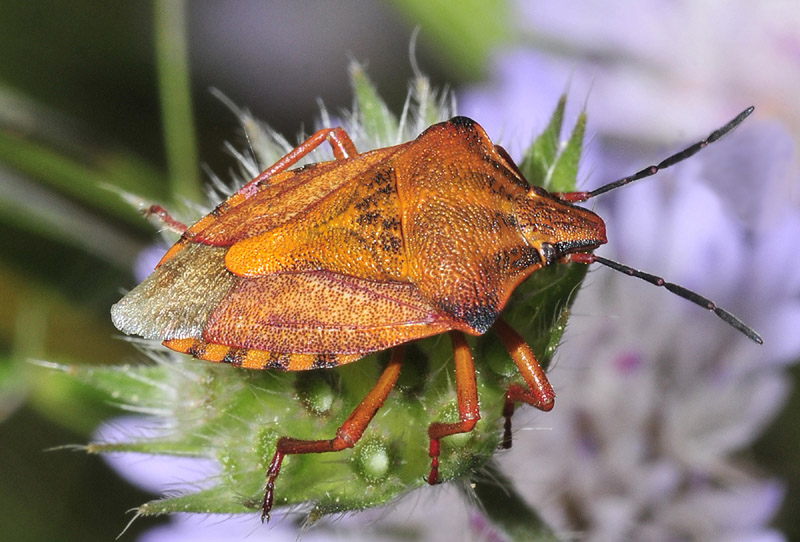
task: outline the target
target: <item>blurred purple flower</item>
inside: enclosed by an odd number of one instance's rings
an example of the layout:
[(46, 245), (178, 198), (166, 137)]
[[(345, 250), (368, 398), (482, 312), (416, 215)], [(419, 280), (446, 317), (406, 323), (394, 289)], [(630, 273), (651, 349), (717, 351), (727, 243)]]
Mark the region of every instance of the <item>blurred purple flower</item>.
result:
[[(788, 361), (780, 339), (766, 321), (777, 308), (785, 317), (798, 294), (779, 282), (763, 293), (771, 305), (762, 306), (763, 299), (739, 298), (754, 287), (751, 279), (763, 265), (751, 255), (750, 239), (742, 225), (701, 180), (679, 169), (675, 184), (666, 179), (621, 191), (610, 214), (598, 203), (598, 212), (607, 219), (610, 243), (599, 251), (664, 275), (714, 297), (721, 305), (731, 307), (764, 332), (765, 347), (753, 345), (707, 313), (659, 289), (602, 268), (591, 273), (575, 304), (571, 323), (550, 378), (559, 392), (558, 407), (545, 419), (550, 431), (521, 431), (505, 465), (527, 497), (559, 532), (581, 531), (589, 540), (628, 539), (664, 540), (676, 536), (692, 539), (753, 539), (777, 535), (764, 528), (783, 500), (781, 484), (751, 475), (752, 468), (733, 459), (731, 454), (751, 444), (783, 404), (789, 385), (779, 365)], [(542, 425), (544, 418), (529, 411), (528, 426)], [(780, 233), (788, 236), (800, 234), (800, 228)], [(798, 313), (788, 325), (800, 326)]]
[[(709, 314), (667, 292), (603, 268), (592, 271), (576, 302), (570, 325), (550, 375), (558, 394), (558, 407), (546, 415), (524, 408), (515, 417), (515, 447), (502, 459), (526, 497), (561, 534), (588, 540), (657, 540), (678, 539), (779, 541), (784, 537), (766, 526), (784, 498), (782, 484), (756, 475), (752, 465), (732, 455), (750, 445), (783, 405), (789, 387), (782, 368), (800, 358), (800, 252), (793, 249), (800, 234), (795, 148), (800, 126), (796, 89), (800, 87), (800, 10), (780, 10), (779, 2), (752, 3), (736, 0), (722, 8), (699, 3), (640, 2), (635, 5), (572, 0), (565, 2), (516, 2), (523, 31), (547, 44), (546, 49), (497, 52), (491, 82), (462, 91), (458, 113), (473, 117), (517, 158), (544, 127), (559, 96), (568, 90), (567, 128), (586, 103), (589, 125), (579, 181), (587, 189), (634, 171), (699, 138), (753, 102), (757, 114), (734, 133), (679, 166), (591, 203), (607, 223), (610, 242), (598, 252), (662, 276), (707, 295), (761, 331), (766, 344), (757, 347)], [(304, 534), (304, 539), (392, 540), (407, 539), (494, 537), (459, 498), (442, 498), (452, 486), (416, 493), (386, 510), (371, 510), (328, 529)], [(179, 517), (166, 527), (151, 531), (143, 540), (225, 540), (233, 537), (255, 539), (254, 530), (273, 541), (297, 536), (284, 520), (263, 531), (246, 522), (240, 533), (226, 520), (217, 535), (214, 520)], [(162, 457), (121, 468), (138, 480)], [(381, 533), (363, 527), (380, 517)], [(181, 474), (191, 484), (203, 479), (207, 472), (195, 478)]]
[(672, 136), (694, 125), (712, 125), (733, 111), (750, 104), (739, 102), (744, 96), (775, 118), (780, 118), (794, 134), (800, 132), (800, 110), (797, 106), (797, 90), (800, 86), (800, 11), (790, 3), (779, 1), (752, 2), (735, 0), (722, 4), (703, 2), (669, 2), (646, 0), (633, 4), (616, 0), (600, 3), (589, 0), (568, 0), (562, 3), (517, 1), (517, 21), (524, 33), (545, 43), (564, 65), (577, 70), (591, 67), (593, 76), (592, 103), (600, 108), (604, 117), (595, 119), (607, 132), (647, 137)]
[[(527, 497), (560, 534), (579, 533), (588, 540), (648, 539), (782, 540), (783, 536), (766, 526), (783, 501), (782, 483), (754, 476), (752, 466), (734, 459), (731, 454), (750, 445), (782, 406), (790, 386), (781, 367), (800, 358), (800, 254), (791, 248), (800, 234), (800, 210), (794, 201), (798, 184), (792, 137), (800, 133), (796, 100), (782, 102), (781, 94), (800, 71), (787, 76), (776, 67), (799, 61), (784, 49), (752, 48), (726, 19), (688, 27), (678, 46), (670, 32), (688, 23), (682, 11), (703, 12), (701, 7), (650, 2), (616, 11), (613, 25), (597, 25), (597, 11), (613, 8), (590, 2), (559, 4), (519, 2), (527, 30), (569, 46), (570, 54), (522, 50), (498, 54), (492, 81), (461, 94), (459, 113), (472, 115), (500, 137), (540, 132), (570, 73), (568, 89), (573, 105), (589, 102), (588, 163), (584, 161), (579, 179), (594, 187), (637, 170), (675, 150), (674, 133), (703, 128), (685, 143), (701, 138), (750, 103), (740, 99), (744, 88), (757, 104), (756, 116), (722, 141), (660, 176), (597, 199), (592, 205), (607, 222), (609, 243), (597, 251), (707, 295), (761, 331), (766, 343), (759, 348), (702, 310), (657, 288), (604, 269), (593, 270), (579, 296), (550, 380), (558, 391), (558, 407), (545, 417), (528, 409), (528, 428), (546, 424), (550, 431), (520, 431), (505, 465)], [(759, 72), (774, 68), (768, 79), (784, 76), (778, 84), (754, 86), (741, 74), (732, 89), (729, 68), (761, 64)], [(799, 42), (800, 33), (761, 8), (754, 16), (783, 27), (782, 44)], [(788, 111), (779, 122), (761, 120), (772, 111)], [(690, 43), (694, 57), (675, 50)], [(720, 54), (736, 57), (737, 64), (716, 57)], [(567, 112), (567, 127), (577, 114)]]
[[(208, 485), (205, 482), (218, 474), (220, 469), (217, 462), (205, 459), (170, 456), (157, 456), (140, 453), (126, 452), (122, 453), (104, 453), (102, 457), (120, 474), (136, 486), (144, 490), (159, 494), (167, 492), (184, 492)], [(120, 416), (101, 426), (96, 430), (93, 441), (102, 443), (135, 442), (156, 438), (162, 431), (155, 426), (157, 422), (152, 418), (133, 416)]]
[[(465, 89), (459, 93), (458, 106), (459, 114), (474, 118), (483, 126), (495, 141), (503, 144), (516, 160), (520, 159), (528, 144), (543, 131), (560, 96), (568, 91), (572, 98), (567, 103), (566, 118), (574, 120), (592, 93), (592, 76), (590, 68), (576, 69), (552, 56), (528, 50), (516, 50), (497, 55), (493, 63), (493, 76), (491, 81)], [(594, 112), (589, 118), (590, 123), (595, 123)]]
[(137, 282), (140, 282), (151, 274), (160, 260), (163, 256), (168, 248), (162, 244), (156, 244), (148, 246), (139, 253), (134, 264), (134, 276)]

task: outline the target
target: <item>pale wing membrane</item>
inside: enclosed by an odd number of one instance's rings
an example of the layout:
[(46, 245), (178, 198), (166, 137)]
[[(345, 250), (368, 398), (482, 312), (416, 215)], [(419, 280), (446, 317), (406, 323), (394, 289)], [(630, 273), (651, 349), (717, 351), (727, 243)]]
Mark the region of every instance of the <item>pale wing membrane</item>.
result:
[(213, 247), (196, 244), (189, 244), (157, 269), (146, 279), (111, 308), (113, 324), (126, 334), (138, 335), (148, 339), (163, 341), (175, 338), (200, 337), (211, 313), (240, 279), (225, 268), (224, 259), (228, 247)]
[(385, 349), (404, 342), (440, 333), (452, 328), (421, 295), (415, 285), (403, 282), (366, 280), (326, 271), (276, 273), (265, 277), (251, 278), (238, 277), (225, 268), (224, 259), (227, 248), (191, 243), (161, 266), (112, 308), (113, 323), (123, 332), (161, 341), (192, 338), (223, 346), (289, 354), (364, 354)]

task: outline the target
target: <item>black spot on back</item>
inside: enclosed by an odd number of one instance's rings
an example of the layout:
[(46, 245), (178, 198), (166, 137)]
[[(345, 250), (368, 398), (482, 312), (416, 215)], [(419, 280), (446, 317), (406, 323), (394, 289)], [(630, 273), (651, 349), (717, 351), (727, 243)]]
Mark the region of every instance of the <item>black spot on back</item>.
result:
[(481, 305), (477, 305), (470, 307), (462, 307), (450, 302), (442, 301), (437, 304), (442, 311), (458, 320), (474, 330), (479, 334), (485, 333), (494, 323), (500, 313), (491, 304)]
[(476, 306), (465, 311), (462, 317), (463, 321), (478, 332), (482, 334), (489, 330), (499, 315), (499, 312), (490, 306)]
[(473, 129), (476, 123), (472, 119), (465, 116), (458, 116), (451, 118), (448, 122), (454, 126), (458, 128)]

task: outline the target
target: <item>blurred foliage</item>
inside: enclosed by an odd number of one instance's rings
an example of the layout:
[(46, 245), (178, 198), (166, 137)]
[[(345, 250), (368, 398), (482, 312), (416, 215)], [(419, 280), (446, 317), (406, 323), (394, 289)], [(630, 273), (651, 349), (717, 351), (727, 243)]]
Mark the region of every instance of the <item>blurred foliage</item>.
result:
[(484, 74), (491, 52), (501, 45), (511, 43), (518, 38), (511, 22), (510, 7), (506, 0), (463, 0), (459, 2), (453, 2), (446, 0), (393, 0), (393, 2), (413, 25), (418, 25), (421, 30), (423, 42), (431, 41), (431, 46), (439, 50), (439, 58), (447, 63), (447, 68), (451, 75), (467, 79), (477, 79)]
[[(4, 309), (0, 314), (0, 424), (6, 468), (0, 480), (0, 540), (111, 540), (122, 528), (121, 512), (147, 500), (145, 495), (120, 481), (98, 460), (81, 454), (42, 452), (53, 446), (84, 441), (96, 422), (111, 411), (100, 394), (27, 362), (31, 358), (66, 364), (116, 364), (138, 357), (129, 345), (117, 340), (107, 309), (132, 282), (131, 267), (138, 252), (153, 240), (152, 230), (114, 190), (126, 190), (150, 200), (181, 205), (198, 197), (197, 185), (192, 185), (198, 163), (210, 160), (206, 149), (219, 149), (234, 123), (222, 127), (215, 117), (198, 123), (201, 152), (181, 151), (193, 145), (191, 104), (187, 64), (180, 66), (171, 85), (162, 78), (174, 68), (175, 47), (157, 53), (156, 46), (168, 47), (168, 37), (184, 34), (162, 26), (162, 40), (155, 40), (158, 24), (183, 24), (165, 17), (154, 23), (155, 4), (144, 2), (37, 1), (4, 3), (0, 28), (0, 148), (0, 292)], [(416, 0), (392, 0), (410, 28), (420, 27), (420, 46), (454, 82), (484, 74), (491, 50), (515, 40), (506, 0), (452, 2)], [(772, 471), (788, 475), (791, 486), (781, 525), (787, 532), (800, 533), (800, 521), (792, 506), (800, 499), (796, 455), (799, 440), (794, 409), (785, 412), (755, 452)], [(175, 109), (182, 109), (171, 135), (165, 142), (166, 122)], [(130, 540), (146, 524), (138, 523), (126, 536)], [(328, 20), (314, 20), (310, 13), (307, 24), (323, 26)], [(406, 78), (394, 78), (395, 87), (403, 90)], [(286, 70), (304, 71), (304, 66), (287, 63)], [(180, 188), (175, 178), (188, 179), (188, 187)]]
[[(3, 418), (4, 452), (18, 475), (4, 476), (0, 485), (0, 538), (11, 540), (66, 540), (111, 539), (124, 525), (123, 511), (146, 499), (112, 479), (98, 460), (62, 452), (43, 454), (43, 448), (83, 441), (99, 420), (110, 413), (110, 407), (96, 392), (27, 362), (33, 358), (66, 364), (117, 364), (138, 356), (128, 344), (118, 340), (108, 317), (108, 307), (119, 297), (122, 286), (130, 286), (133, 260), (152, 238), (152, 229), (120, 194), (123, 190), (149, 200), (181, 206), (203, 194), (197, 181), (201, 157), (197, 156), (185, 48), (186, 23), (180, 2), (93, 3), (82, 0), (66, 3), (50, 0), (4, 4), (0, 27), (0, 49), (11, 53), (0, 56), (0, 220), (4, 233), (0, 240), (0, 293), (4, 301), (0, 323), (0, 414)], [(483, 62), (489, 45), (485, 42), (458, 56), (474, 67)], [(426, 14), (434, 20), (451, 8), (444, 3)], [(452, 34), (441, 41), (454, 51), (460, 38)], [(19, 503), (38, 503), (23, 512)], [(221, 147), (222, 142), (215, 133), (213, 146)]]
[[(125, 512), (147, 498), (148, 494), (120, 481), (103, 462), (83, 453), (53, 448), (77, 441), (76, 434), (45, 418), (31, 408), (23, 407), (16, 412), (14, 416), (0, 424), (0, 432), (3, 444), (0, 448), (0, 460), (4, 465), (0, 488), (0, 536), (3, 540), (17, 542), (57, 540), (62, 542), (111, 541), (120, 533), (127, 520)], [(126, 535), (130, 541), (153, 523), (146, 525), (141, 522), (132, 526)]]

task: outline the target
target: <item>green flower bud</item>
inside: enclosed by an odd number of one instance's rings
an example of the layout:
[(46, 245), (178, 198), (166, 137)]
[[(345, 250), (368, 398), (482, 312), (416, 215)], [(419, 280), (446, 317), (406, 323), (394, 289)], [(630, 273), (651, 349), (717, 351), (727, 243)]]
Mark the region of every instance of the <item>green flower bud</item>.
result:
[[(154, 365), (74, 368), (74, 376), (103, 390), (127, 409), (154, 416), (165, 429), (156, 436), (117, 443), (95, 443), (88, 448), (91, 452), (130, 451), (212, 458), (222, 470), (206, 489), (145, 504), (137, 510), (141, 516), (177, 512), (230, 513), (259, 512), (264, 493), (265, 475), (280, 437), (329, 440), (376, 383), (389, 358), (383, 352), (337, 368), (295, 373), (244, 370), (197, 360), (150, 345), (143, 350), (156, 361)], [(286, 456), (275, 488), (275, 507), (312, 504), (312, 516), (377, 507), (424, 485), (430, 469), (428, 426), (434, 422), (459, 421), (455, 389), (452, 345), (446, 336), (437, 336), (408, 345), (399, 382), (354, 448), (338, 452)], [(523, 382), (505, 349), (491, 332), (469, 341), (475, 359), (481, 418), (472, 431), (441, 439), (440, 478), (444, 481), (469, 479), (488, 464), (497, 451), (502, 434), (504, 395), (510, 382)], [(559, 266), (538, 271), (517, 289), (503, 316), (524, 336), (546, 367), (565, 327), (570, 301), (585, 272), (585, 266)], [(352, 125), (346, 127), (361, 151), (367, 150), (366, 138), (387, 146), (396, 133), (411, 137), (428, 123), (448, 117), (452, 113), (422, 77), (413, 83), (410, 114), (402, 124), (392, 115), (360, 68), (351, 69), (356, 99)], [(558, 141), (563, 113), (563, 101), (546, 132), (532, 145), (522, 165), (532, 180), (563, 190), (573, 188), (585, 119), (581, 119), (566, 147), (561, 148)], [(282, 152), (278, 136), (261, 133), (249, 139), (262, 147), (254, 149), (258, 156), (273, 156)], [(257, 126), (248, 116), (242, 124), (252, 127)]]

